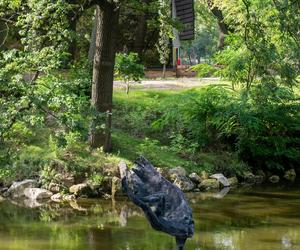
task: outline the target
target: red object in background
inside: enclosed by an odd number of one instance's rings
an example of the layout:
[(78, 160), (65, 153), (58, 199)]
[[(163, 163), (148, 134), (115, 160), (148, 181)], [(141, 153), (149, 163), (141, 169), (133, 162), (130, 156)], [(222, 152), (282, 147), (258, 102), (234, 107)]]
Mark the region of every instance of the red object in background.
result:
[(177, 65), (181, 65), (181, 61), (179, 57), (177, 60)]

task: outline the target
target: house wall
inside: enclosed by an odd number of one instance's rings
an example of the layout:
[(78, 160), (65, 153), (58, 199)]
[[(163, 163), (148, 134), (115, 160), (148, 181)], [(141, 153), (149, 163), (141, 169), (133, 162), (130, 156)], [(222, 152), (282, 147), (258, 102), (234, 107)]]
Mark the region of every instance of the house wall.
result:
[(177, 19), (181, 22), (184, 26), (183, 30), (179, 32), (178, 31), (177, 29), (173, 29), (173, 35), (174, 37), (172, 43), (173, 46), (172, 51), (172, 59), (173, 67), (176, 67), (178, 59), (179, 57), (180, 59), (180, 53), (181, 41), (186, 40), (193, 40), (194, 38), (194, 26), (195, 21), (194, 8), (194, 0), (172, 0), (172, 18)]

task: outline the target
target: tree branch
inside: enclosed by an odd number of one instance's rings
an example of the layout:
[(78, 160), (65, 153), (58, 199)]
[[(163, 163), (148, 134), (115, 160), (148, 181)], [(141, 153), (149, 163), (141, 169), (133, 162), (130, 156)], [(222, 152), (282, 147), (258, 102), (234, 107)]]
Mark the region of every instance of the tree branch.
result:
[[(10, 130), (14, 124), (15, 124), (20, 113), (24, 112), (24, 111), (28, 110), (32, 107), (33, 103), (33, 99), (31, 99), (28, 104), (24, 107), (20, 108), (12, 118), (10, 121), (10, 122), (6, 128), (2, 131), (0, 133), (0, 142), (3, 141), (3, 137), (6, 131)], [(39, 71), (36, 71), (30, 82), (31, 85), (36, 81), (40, 73)]]
[(6, 31), (6, 34), (1, 44), (0, 45), (1, 48), (5, 43), (8, 37), (9, 31), (9, 27), (7, 23), (8, 22), (5, 22), (6, 28), (6, 29), (0, 31), (1, 32)]

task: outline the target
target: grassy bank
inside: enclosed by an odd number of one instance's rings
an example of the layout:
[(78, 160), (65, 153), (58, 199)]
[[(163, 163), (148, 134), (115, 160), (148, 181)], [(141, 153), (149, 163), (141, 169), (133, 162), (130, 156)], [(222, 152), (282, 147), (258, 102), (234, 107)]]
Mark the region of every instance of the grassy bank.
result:
[[(171, 167), (180, 166), (184, 167), (190, 171), (199, 172), (205, 170), (210, 172), (227, 169), (227, 173), (235, 174), (235, 172), (247, 169), (246, 165), (238, 161), (236, 154), (224, 149), (222, 145), (211, 145), (202, 150), (194, 143), (190, 143), (174, 131), (171, 124), (167, 124), (165, 129), (162, 125), (164, 117), (169, 114), (177, 116), (181, 114), (172, 114), (180, 111), (181, 106), (189, 105), (188, 101), (194, 98), (210, 85), (204, 85), (204, 86), (191, 89), (180, 89), (158, 90), (133, 89), (131, 93), (127, 95), (122, 91), (116, 91), (114, 98), (115, 107), (114, 118), (114, 127), (113, 134), (114, 152), (120, 156), (133, 161), (140, 153), (149, 158), (156, 166), (163, 167)], [(222, 82), (216, 86), (223, 87), (229, 90), (231, 86)], [(192, 108), (188, 106), (185, 108)]]
[(247, 170), (255, 172), (259, 170), (281, 173), (287, 169), (296, 168), (299, 161), (299, 139), (297, 135), (299, 120), (299, 95), (284, 87), (272, 92), (262, 89), (256, 92), (256, 86), (252, 91), (247, 93), (242, 90), (232, 90), (231, 85), (223, 82), (186, 89), (166, 89), (162, 90), (133, 88), (129, 95), (117, 88), (114, 95), (113, 127), (112, 131), (113, 149), (112, 154), (104, 154), (101, 150), (91, 151), (88, 145), (89, 115), (85, 112), (90, 103), (85, 95), (86, 80), (78, 80), (77, 84), (82, 85), (82, 93), (69, 86), (71, 81), (57, 82), (59, 80), (48, 79), (40, 83), (58, 87), (55, 93), (60, 103), (49, 103), (56, 106), (50, 114), (40, 113), (35, 124), (26, 120), (15, 123), (11, 130), (8, 138), (1, 148), (0, 163), (0, 183), (7, 183), (17, 179), (42, 177), (46, 185), (62, 171), (71, 172), (78, 180), (87, 179), (96, 184), (102, 182), (109, 170), (116, 171), (117, 163), (123, 158), (130, 164), (141, 154), (148, 158), (157, 167), (167, 168), (182, 166), (190, 172), (221, 172), (228, 176), (240, 175)]

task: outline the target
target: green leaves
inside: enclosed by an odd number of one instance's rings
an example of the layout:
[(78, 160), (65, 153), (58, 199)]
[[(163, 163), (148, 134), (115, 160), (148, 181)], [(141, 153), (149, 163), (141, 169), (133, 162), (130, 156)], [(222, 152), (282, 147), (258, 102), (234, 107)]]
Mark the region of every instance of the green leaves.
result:
[(138, 63), (139, 60), (138, 55), (139, 54), (133, 53), (132, 52), (128, 54), (126, 53), (119, 53), (116, 55), (115, 66), (115, 73), (117, 77), (121, 77), (122, 78), (126, 85), (126, 92), (128, 95), (129, 89), (129, 82), (132, 81), (139, 82), (144, 75), (144, 67), (143, 65)]
[(254, 82), (259, 81), (263, 84), (284, 84), (290, 86), (295, 85), (300, 71), (300, 67), (299, 56), (300, 50), (298, 37), (299, 33), (299, 16), (300, 6), (298, 1), (270, 1), (242, 0), (233, 2), (228, 0), (222, 1), (216, 0), (215, 5), (223, 11), (225, 18), (225, 22), (232, 27), (233, 33), (227, 36), (226, 41), (227, 46), (225, 50), (219, 53), (216, 58), (217, 62), (225, 66), (222, 71), (223, 76), (233, 81), (233, 83), (245, 85), (248, 90)]
[(217, 86), (213, 86), (196, 91), (190, 91), (189, 94), (186, 93), (164, 107), (161, 117), (157, 118), (153, 123), (156, 129), (160, 129), (160, 134), (169, 135), (172, 147), (177, 149), (181, 152), (189, 152), (193, 157), (203, 150), (208, 151), (212, 150), (216, 151), (221, 148), (226, 148), (237, 153), (242, 160), (254, 168), (261, 168), (273, 171), (280, 171), (293, 167), (297, 167), (300, 160), (299, 155), (300, 141), (299, 134), (300, 128), (299, 124), (300, 104), (296, 96), (289, 88), (283, 87), (271, 87), (267, 85), (258, 85), (253, 87), (248, 91), (236, 92), (224, 87)]
[(161, 64), (165, 65), (168, 63), (169, 55), (169, 49), (170, 39), (173, 38), (173, 29), (171, 15), (171, 1), (169, 0), (159, 0), (158, 16), (159, 28), (159, 39), (157, 44), (156, 47), (158, 51), (159, 55), (159, 60)]
[(144, 75), (144, 67), (143, 65), (138, 63), (139, 59), (137, 53), (130, 52), (129, 54), (125, 53), (117, 53), (116, 57), (115, 66), (115, 74), (119, 77), (120, 77), (125, 81), (123, 82), (134, 81), (140, 81), (141, 79)]

